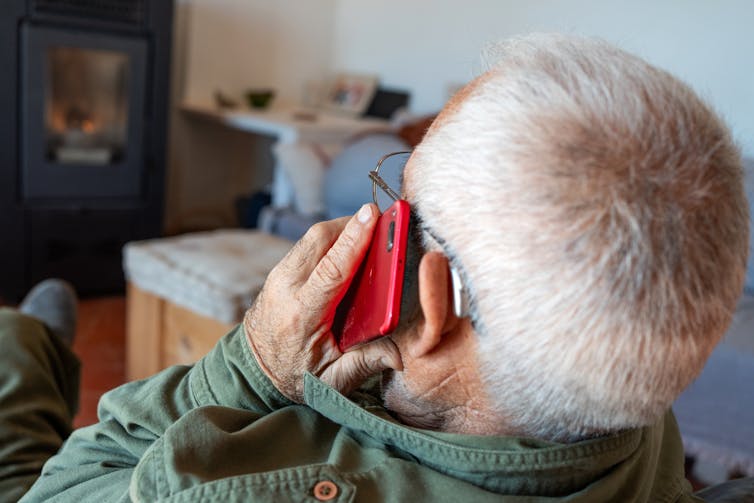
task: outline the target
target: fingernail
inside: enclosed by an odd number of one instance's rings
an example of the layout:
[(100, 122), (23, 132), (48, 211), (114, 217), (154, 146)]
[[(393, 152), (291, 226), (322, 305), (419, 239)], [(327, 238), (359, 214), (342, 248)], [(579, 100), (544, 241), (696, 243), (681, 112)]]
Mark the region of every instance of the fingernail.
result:
[(357, 215), (359, 222), (363, 223), (367, 223), (370, 219), (372, 215), (372, 208), (368, 203), (362, 206)]

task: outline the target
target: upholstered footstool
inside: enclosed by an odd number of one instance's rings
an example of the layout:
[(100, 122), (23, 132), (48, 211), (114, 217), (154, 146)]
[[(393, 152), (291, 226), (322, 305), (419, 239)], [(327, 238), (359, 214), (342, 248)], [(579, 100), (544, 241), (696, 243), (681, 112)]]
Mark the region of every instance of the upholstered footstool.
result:
[(128, 379), (141, 379), (171, 365), (193, 363), (207, 353), (220, 338), (242, 319), (244, 313), (260, 290), (268, 273), (293, 245), (290, 241), (261, 232), (244, 230), (220, 230), (145, 241), (128, 243), (124, 248), (124, 267), (127, 283), (126, 371)]

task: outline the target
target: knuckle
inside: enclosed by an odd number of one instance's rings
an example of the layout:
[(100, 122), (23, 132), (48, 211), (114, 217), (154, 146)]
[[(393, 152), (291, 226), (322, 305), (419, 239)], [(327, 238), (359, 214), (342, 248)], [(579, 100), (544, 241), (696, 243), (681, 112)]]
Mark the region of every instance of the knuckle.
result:
[(262, 289), (266, 288), (270, 285), (275, 283), (278, 279), (282, 272), (285, 268), (289, 259), (287, 255), (283, 260), (274, 266), (267, 275)]
[(311, 247), (303, 239), (297, 242), (284, 258), (269, 272), (265, 281), (265, 289), (270, 285), (290, 285), (301, 279), (302, 272), (306, 269), (309, 258), (312, 254)]
[(328, 253), (323, 257), (315, 271), (319, 275), (320, 279), (327, 283), (339, 283), (345, 280), (345, 273), (343, 268), (335, 253)]
[(313, 242), (310, 238), (306, 235), (298, 241), (293, 246), (286, 256), (284, 263), (288, 264), (292, 262), (297, 262), (299, 261), (308, 254), (310, 249)]
[(354, 236), (354, 232), (352, 232), (352, 229), (347, 228), (346, 231), (341, 234), (339, 238), (338, 243), (340, 247), (346, 250), (354, 250), (357, 244), (357, 236)]
[(358, 358), (355, 359), (354, 364), (354, 374), (358, 377), (368, 376), (371, 372), (371, 367), (369, 359), (363, 354), (360, 354)]
[(330, 238), (330, 231), (329, 227), (326, 222), (319, 222), (308, 229), (301, 241), (305, 241), (307, 243), (311, 242), (316, 243)]

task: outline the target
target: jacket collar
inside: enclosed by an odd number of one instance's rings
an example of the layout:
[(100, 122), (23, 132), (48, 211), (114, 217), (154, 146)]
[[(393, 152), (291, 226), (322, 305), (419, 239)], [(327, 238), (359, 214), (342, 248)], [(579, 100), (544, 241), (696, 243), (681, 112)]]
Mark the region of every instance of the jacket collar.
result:
[(379, 442), (390, 447), (396, 454), (491, 491), (504, 494), (564, 495), (577, 492), (591, 484), (603, 484), (612, 487), (624, 485), (616, 478), (624, 478), (636, 480), (653, 479), (654, 474), (644, 472), (656, 466), (663, 441), (664, 419), (649, 427), (629, 430), (609, 436), (568, 444), (516, 437), (485, 437), (444, 433), (408, 427), (398, 422), (376, 401), (366, 399), (360, 404), (353, 402), (312, 375), (308, 373), (305, 377), (305, 401), (307, 405), (329, 419), (350, 429), (355, 437), (363, 442)]

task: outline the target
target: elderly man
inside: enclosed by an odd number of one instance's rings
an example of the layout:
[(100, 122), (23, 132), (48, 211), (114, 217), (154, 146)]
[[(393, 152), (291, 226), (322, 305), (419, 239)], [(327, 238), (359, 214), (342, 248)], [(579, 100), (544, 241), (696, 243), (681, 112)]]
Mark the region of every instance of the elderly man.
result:
[[(604, 43), (571, 37), (534, 36), (503, 43), (492, 69), (464, 88), (445, 108), (405, 167), (402, 195), (414, 208), (425, 246), (418, 270), (419, 310), (391, 335), (342, 354), (331, 332), (334, 309), (365, 254), (378, 216), (376, 207), (367, 204), (353, 218), (316, 224), (273, 271), (245, 320), (194, 367), (176, 367), (108, 393), (100, 402), (100, 424), (77, 431), (48, 463), (26, 500), (156, 500), (485, 501), (489, 500), (532, 501), (693, 501), (683, 470), (683, 449), (669, 405), (697, 374), (726, 327), (742, 285), (748, 247), (747, 216), (739, 154), (725, 126), (693, 92), (666, 73)], [(470, 309), (468, 317), (458, 317), (451, 306), (450, 265), (460, 272)]]

